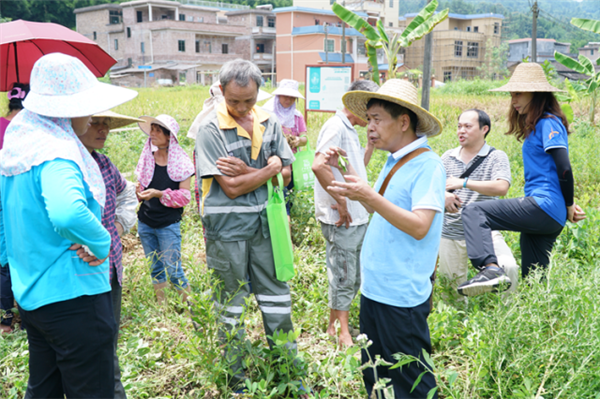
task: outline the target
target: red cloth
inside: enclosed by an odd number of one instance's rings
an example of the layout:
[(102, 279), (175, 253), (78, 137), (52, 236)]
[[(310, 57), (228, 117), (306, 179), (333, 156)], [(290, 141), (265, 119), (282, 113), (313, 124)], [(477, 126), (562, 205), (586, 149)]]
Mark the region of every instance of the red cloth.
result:
[(0, 149), (2, 149), (3, 145), (5, 132), (10, 122), (10, 121), (3, 117), (0, 117)]

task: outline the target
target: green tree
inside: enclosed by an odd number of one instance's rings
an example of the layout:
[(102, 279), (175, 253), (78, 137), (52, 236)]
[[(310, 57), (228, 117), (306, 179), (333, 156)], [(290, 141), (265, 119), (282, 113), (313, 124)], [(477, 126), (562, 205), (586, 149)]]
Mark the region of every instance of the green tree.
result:
[(479, 67), (476, 68), (480, 73), (483, 79), (491, 80), (500, 79), (504, 76), (508, 75), (508, 70), (506, 67), (506, 63), (508, 55), (508, 43), (504, 42), (499, 46), (494, 46), (492, 40), (488, 38), (486, 45), (484, 60), (484, 63)]
[(390, 40), (380, 19), (376, 29), (369, 24), (361, 17), (337, 3), (333, 4), (332, 9), (337, 16), (343, 21), (357, 30), (368, 39), (365, 44), (370, 66), (371, 64), (373, 81), (379, 84), (379, 73), (377, 57), (377, 49), (382, 48), (388, 61), (388, 77), (394, 77), (397, 63), (397, 56), (401, 48), (410, 46), (416, 40), (421, 38), (433, 30), (436, 25), (448, 17), (448, 8), (436, 14), (434, 13), (438, 5), (437, 0), (432, 0), (411, 22), (400, 34), (394, 33)]

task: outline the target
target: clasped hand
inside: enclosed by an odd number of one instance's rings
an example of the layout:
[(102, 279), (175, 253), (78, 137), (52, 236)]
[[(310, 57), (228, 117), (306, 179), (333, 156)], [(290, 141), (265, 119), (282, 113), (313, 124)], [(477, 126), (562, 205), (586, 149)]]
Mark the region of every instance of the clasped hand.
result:
[(69, 250), (76, 251), (76, 253), (83, 261), (87, 263), (91, 266), (98, 266), (102, 264), (108, 257), (104, 258), (105, 259), (100, 260), (94, 255), (89, 253), (83, 245), (79, 244), (74, 244), (69, 247)]

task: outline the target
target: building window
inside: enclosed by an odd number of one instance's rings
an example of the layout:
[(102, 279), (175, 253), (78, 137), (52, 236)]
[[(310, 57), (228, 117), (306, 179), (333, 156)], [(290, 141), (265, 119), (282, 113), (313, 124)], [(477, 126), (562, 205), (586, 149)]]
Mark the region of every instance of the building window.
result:
[(324, 40), (324, 51), (329, 52), (334, 52), (335, 50), (335, 43), (333, 39), (328, 39)]
[(590, 51), (590, 55), (593, 56), (594, 55), (594, 51), (592, 48)]
[(120, 24), (122, 21), (122, 12), (117, 10), (109, 10), (109, 24)]
[(118, 49), (118, 39), (114, 39), (114, 50), (117, 51)]
[(185, 52), (185, 40), (178, 40), (178, 51), (181, 52)]
[(212, 53), (212, 45), (210, 41), (204, 41), (204, 48), (205, 52), (210, 53)]
[(393, 8), (393, 4), (394, 0), (389, 0), (389, 8)]
[(179, 17), (179, 21), (185, 21), (186, 19), (186, 18), (185, 14), (181, 14), (180, 12)]
[(131, 38), (131, 28), (129, 27), (127, 27), (127, 38)]
[(186, 72), (179, 72), (179, 83), (184, 84), (185, 84), (186, 80)]
[(256, 15), (256, 26), (259, 27), (263, 27), (263, 16), (258, 15), (257, 17)]
[(198, 53), (200, 52), (200, 40), (196, 40), (195, 43), (195, 52)]
[(128, 63), (127, 65), (130, 66), (132, 66), (132, 58), (129, 58), (127, 59)]
[(275, 26), (275, 18), (269, 17), (268, 20), (268, 27), (274, 28)]
[(315, 19), (315, 25), (320, 25), (320, 20), (319, 19)]
[(393, 23), (391, 22), (389, 22), (389, 27), (393, 27)]
[(197, 20), (197, 22), (199, 22), (203, 23), (204, 21), (204, 17), (198, 17)]
[(474, 58), (478, 58), (478, 55), (479, 43), (475, 42), (468, 42), (467, 57)]
[(479, 32), (478, 27), (479, 26), (474, 26), (473, 28), (473, 32)]
[(228, 54), (228, 44), (222, 44), (222, 54)]
[(264, 53), (265, 51), (264, 44), (256, 44), (256, 53)]
[(471, 32), (471, 28), (469, 25), (466, 29), (467, 32)]
[(97, 34), (95, 30), (93, 33), (93, 40), (97, 40)]
[(455, 53), (455, 57), (462, 57), (463, 41), (455, 41), (455, 50), (454, 48)]
[(499, 23), (494, 23), (494, 34), (499, 34)]
[(451, 81), (452, 79), (452, 72), (450, 71), (444, 71), (443, 81), (446, 82)]
[(143, 42), (141, 42), (141, 53), (144, 54), (145, 52), (145, 43)]
[(139, 23), (143, 22), (143, 15), (142, 11), (138, 11), (136, 12), (137, 18), (137, 22)]

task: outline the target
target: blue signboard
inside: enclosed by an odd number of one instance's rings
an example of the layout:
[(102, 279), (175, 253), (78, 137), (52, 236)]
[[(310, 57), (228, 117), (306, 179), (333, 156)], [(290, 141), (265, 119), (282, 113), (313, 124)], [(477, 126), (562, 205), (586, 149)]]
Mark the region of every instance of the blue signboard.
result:
[(150, 65), (138, 65), (138, 69), (145, 70), (151, 70), (152, 68), (152, 66)]

